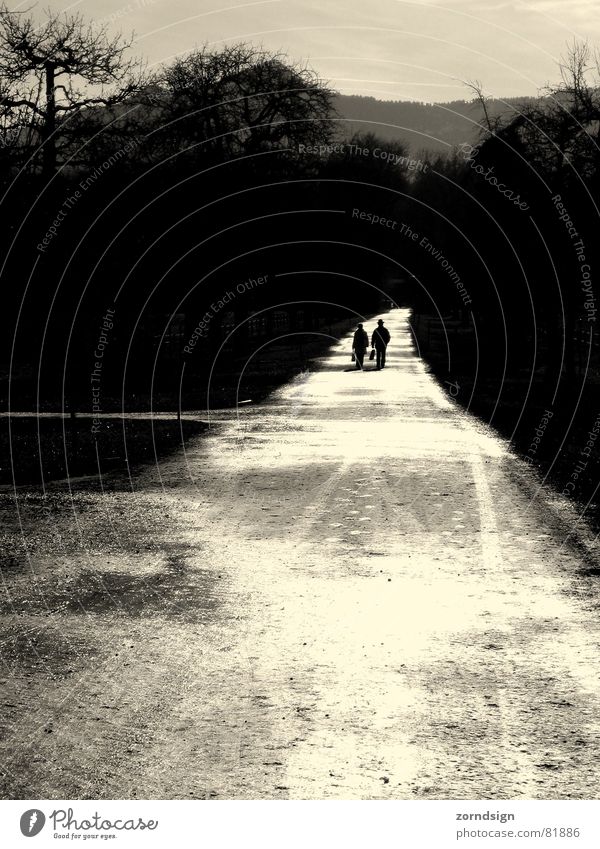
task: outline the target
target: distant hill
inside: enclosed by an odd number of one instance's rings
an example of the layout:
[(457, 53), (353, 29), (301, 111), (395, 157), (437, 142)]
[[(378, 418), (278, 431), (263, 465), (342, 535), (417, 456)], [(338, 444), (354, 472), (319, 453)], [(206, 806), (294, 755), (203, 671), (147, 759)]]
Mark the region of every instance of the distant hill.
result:
[[(461, 100), (431, 104), (408, 101), (383, 101), (370, 97), (337, 94), (335, 98), (335, 106), (340, 117), (346, 120), (340, 122), (340, 135), (348, 136), (357, 131), (372, 132), (385, 139), (406, 141), (414, 155), (422, 150), (434, 153), (447, 153), (451, 146), (465, 142), (474, 143), (478, 136), (482, 113), (481, 107), (477, 102)], [(505, 101), (491, 100), (487, 104), (490, 114), (494, 116), (518, 111), (521, 105), (532, 102), (534, 98), (510, 98)]]

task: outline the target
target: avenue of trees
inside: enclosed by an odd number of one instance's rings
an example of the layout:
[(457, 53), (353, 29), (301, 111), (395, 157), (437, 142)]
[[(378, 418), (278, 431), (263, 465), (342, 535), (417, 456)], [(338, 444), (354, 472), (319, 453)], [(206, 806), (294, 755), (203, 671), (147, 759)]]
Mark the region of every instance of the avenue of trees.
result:
[[(198, 49), (149, 73), (131, 50), (132, 42), (68, 12), (43, 16), (0, 8), (0, 179), (7, 224), (0, 237), (0, 253), (7, 324), (19, 323), (15, 337), (4, 335), (3, 364), (13, 357), (13, 396), (31, 407), (33, 386), (43, 404), (85, 406), (99, 319), (114, 307), (114, 325), (102, 382), (117, 397), (126, 367), (132, 396), (163, 392), (171, 409), (186, 342), (209, 311), (212, 317), (184, 367), (202, 385), (201, 371), (234, 325), (243, 324), (236, 341), (252, 332), (319, 331), (345, 317), (377, 310), (388, 279), (398, 281), (391, 294), (414, 307), (417, 316), (442, 316), (448, 327), (438, 351), (425, 351), (444, 378), (470, 381), (492, 408), (502, 409), (508, 386), (516, 411), (538, 391), (540, 404), (556, 403), (557, 393), (576, 393), (582, 365), (598, 366), (594, 283), (599, 186), (600, 92), (595, 58), (586, 45), (574, 44), (560, 68), (559, 84), (499, 116), (476, 83), (473, 111), (481, 134), (437, 159), (378, 136), (367, 122), (361, 132), (335, 110), (336, 93), (309, 68), (250, 44)], [(270, 282), (238, 294), (236, 284), (259, 277)], [(360, 211), (391, 222), (390, 227), (372, 226)], [(233, 289), (235, 296), (225, 305), (221, 296)], [(401, 224), (420, 236), (413, 241)]]
[[(361, 249), (343, 211), (355, 206), (392, 211), (398, 190), (408, 186), (407, 169), (349, 153), (351, 144), (372, 149), (379, 143), (375, 135), (355, 135), (340, 145), (345, 126), (333, 107), (334, 93), (310, 68), (246, 43), (216, 49), (200, 48), (149, 73), (131, 51), (131, 40), (119, 38), (71, 13), (39, 15), (0, 8), (0, 83), (2, 90), (0, 169), (5, 209), (11, 209), (10, 223), (0, 237), (7, 314), (19, 325), (15, 339), (4, 337), (3, 362), (13, 356), (13, 400), (23, 388), (23, 406), (31, 406), (33, 388), (51, 405), (86, 403), (97, 323), (108, 307), (115, 307), (115, 323), (102, 380), (116, 398), (126, 364), (135, 390), (147, 399), (161, 381), (173, 407), (174, 373), (181, 365), (181, 350), (200, 319), (235, 283), (260, 276), (271, 280), (220, 314), (186, 366), (188, 374), (211, 365), (206, 355), (225, 335), (224, 325), (246, 321), (254, 311), (272, 309), (264, 324), (276, 330), (314, 330), (378, 304), (380, 295), (361, 280), (379, 280), (390, 261)], [(285, 319), (271, 320), (274, 309), (291, 301)], [(400, 143), (385, 146), (400, 157), (407, 152)], [(249, 333), (247, 321), (238, 337)]]

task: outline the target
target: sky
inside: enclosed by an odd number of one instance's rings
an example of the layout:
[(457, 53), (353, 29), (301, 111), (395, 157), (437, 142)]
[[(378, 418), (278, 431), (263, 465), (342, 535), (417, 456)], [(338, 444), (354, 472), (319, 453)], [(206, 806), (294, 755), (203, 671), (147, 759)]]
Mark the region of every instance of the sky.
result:
[(370, 95), (382, 99), (435, 102), (472, 97), (463, 81), (480, 80), (487, 95), (498, 97), (533, 95), (560, 76), (557, 65), (572, 39), (586, 39), (592, 47), (600, 46), (600, 0), (525, 0), (516, 3), (499, 0), (439, 0), (433, 3), (404, 0), (183, 0), (78, 0), (61, 6), (54, 0), (50, 8), (80, 10), (85, 16), (107, 24), (112, 32), (136, 33), (135, 48), (154, 67), (206, 43), (215, 47), (236, 41), (249, 41), (287, 54), (295, 60), (308, 64), (341, 93)]

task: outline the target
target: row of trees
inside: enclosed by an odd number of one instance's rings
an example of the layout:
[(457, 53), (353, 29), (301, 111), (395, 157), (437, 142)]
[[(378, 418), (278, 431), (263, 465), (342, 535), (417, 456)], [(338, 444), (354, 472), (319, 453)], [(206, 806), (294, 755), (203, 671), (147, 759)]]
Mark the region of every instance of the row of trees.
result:
[[(595, 323), (591, 270), (596, 267), (596, 236), (600, 199), (600, 89), (598, 62), (587, 45), (574, 43), (560, 66), (561, 82), (503, 116), (490, 116), (480, 86), (475, 84), (476, 100), (480, 107), (481, 132), (477, 145), (460, 145), (451, 156), (437, 158), (425, 174), (419, 174), (413, 195), (423, 206), (416, 214), (421, 227), (436, 234), (439, 248), (460, 267), (463, 281), (474, 297), (473, 312), (499, 333), (492, 338), (500, 351), (504, 334), (515, 337), (511, 355), (516, 368), (536, 357), (538, 367), (552, 366), (573, 374), (576, 363), (585, 356), (577, 344), (585, 344)], [(423, 257), (415, 259), (416, 267), (423, 270)], [(441, 296), (443, 305), (451, 306), (451, 298)], [(558, 352), (559, 362), (553, 362), (553, 352)], [(566, 227), (567, 213), (572, 226)]]
[(96, 164), (98, 156), (114, 148), (115, 139), (136, 140), (136, 160), (156, 161), (187, 153), (197, 158), (200, 152), (218, 158), (255, 154), (281, 146), (327, 143), (332, 137), (332, 93), (308, 67), (292, 66), (280, 55), (272, 54), (247, 44), (237, 44), (215, 51), (200, 49), (153, 74), (146, 73), (141, 61), (129, 56), (132, 41), (109, 35), (106, 26), (95, 27), (78, 14), (51, 14), (39, 24), (29, 12), (11, 11), (5, 6), (0, 7), (0, 137), (6, 161), (35, 173), (53, 174), (58, 167)]
[[(130, 53), (131, 43), (68, 13), (36, 21), (30, 12), (15, 12), (0, 6), (0, 172), (14, 224), (0, 235), (3, 275), (13, 282), (6, 296), (21, 319), (65, 326), (73, 320), (84, 341), (91, 322), (119, 292), (121, 338), (127, 338), (142, 314), (187, 313), (192, 326), (232, 278), (284, 272), (275, 291), (262, 290), (243, 302), (246, 310), (299, 297), (341, 303), (360, 312), (369, 308), (369, 287), (394, 266), (395, 275), (418, 281), (408, 297), (422, 310), (470, 314), (479, 335), (478, 369), (544, 368), (551, 382), (562, 370), (572, 374), (593, 324), (581, 286), (581, 260), (551, 198), (560, 195), (585, 246), (586, 263), (595, 268), (595, 231), (600, 191), (600, 96), (595, 59), (585, 45), (574, 45), (562, 65), (560, 84), (502, 118), (490, 113), (480, 86), (474, 89), (481, 111), (481, 137), (475, 151), (430, 160), (425, 168), (411, 172), (401, 163), (407, 148), (364, 133), (342, 143), (332, 90), (309, 68), (246, 44), (195, 51), (150, 75)], [(434, 252), (388, 229), (368, 227), (348, 215), (353, 207), (386, 215), (426, 237)], [(34, 251), (68, 198), (79, 192), (75, 207), (45, 251)], [(497, 184), (509, 187), (526, 202), (523, 210), (498, 191)], [(461, 278), (462, 290), (449, 279), (441, 254)], [(36, 308), (20, 310), (24, 291)], [(93, 192), (79, 188), (82, 178), (93, 181)], [(388, 160), (371, 155), (378, 148), (386, 149)]]
[[(597, 235), (600, 207), (600, 73), (597, 56), (584, 44), (574, 43), (561, 63), (559, 83), (542, 91), (540, 97), (498, 117), (487, 111), (487, 100), (478, 85), (474, 86), (482, 130), (476, 144), (459, 146), (450, 157), (436, 158), (414, 184), (415, 228), (427, 234), (460, 275), (471, 301), (461, 321), (446, 321), (444, 334), (434, 320), (422, 320), (418, 336), (441, 379), (452, 384), (460, 399), (505, 431), (533, 462), (539, 462), (564, 485), (575, 468), (596, 416), (600, 355), (598, 332), (600, 287), (598, 283), (599, 256)], [(423, 313), (434, 314), (430, 294), (446, 319), (461, 306), (457, 291), (434, 258), (416, 249), (412, 251), (411, 268), (428, 290), (415, 285), (411, 298)], [(598, 469), (595, 459), (578, 479), (576, 496), (595, 499)], [(553, 414), (541, 445), (530, 449), (545, 410)]]
[[(363, 250), (341, 212), (354, 206), (392, 210), (396, 191), (408, 187), (407, 169), (352, 154), (353, 147), (375, 149), (380, 142), (373, 136), (356, 137), (341, 145), (331, 89), (309, 68), (247, 44), (197, 50), (150, 75), (129, 53), (130, 43), (88, 24), (80, 15), (49, 15), (45, 21), (0, 8), (0, 77), (3, 95), (0, 176), (4, 184), (3, 204), (11, 211), (11, 225), (0, 233), (0, 254), (9, 322), (20, 321), (15, 343), (6, 335), (3, 362), (13, 356), (13, 393), (19, 393), (19, 367), (31, 387), (38, 378), (41, 394), (59, 401), (65, 363), (74, 396), (86, 398), (98, 319), (117, 298), (115, 324), (110, 343), (115, 387), (121, 379), (125, 360), (149, 383), (154, 379), (156, 327), (167, 328), (168, 316), (185, 314), (184, 342), (214, 301), (239, 281), (266, 275), (272, 283), (235, 300), (236, 318), (289, 301), (304, 301), (308, 327), (310, 310), (326, 311), (329, 322), (378, 303), (377, 291), (360, 281), (380, 281), (387, 261)], [(165, 363), (165, 379), (173, 391), (178, 383), (171, 361)], [(384, 144), (400, 157), (407, 152), (402, 144)], [(210, 323), (210, 334), (217, 334), (225, 313)], [(103, 373), (105, 387), (110, 381), (107, 356)], [(185, 362), (188, 375), (200, 360)]]

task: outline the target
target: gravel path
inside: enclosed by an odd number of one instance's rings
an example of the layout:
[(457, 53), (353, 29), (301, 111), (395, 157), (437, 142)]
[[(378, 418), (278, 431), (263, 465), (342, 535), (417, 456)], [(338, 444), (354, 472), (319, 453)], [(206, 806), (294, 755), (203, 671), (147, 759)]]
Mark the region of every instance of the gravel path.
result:
[(330, 352), (318, 371), (292, 381), (259, 406), (214, 413), (210, 435), (189, 443), (187, 451), (135, 477), (132, 490), (111, 480), (103, 493), (81, 483), (52, 485), (45, 495), (29, 490), (1, 494), (3, 530), (1, 795), (14, 798), (597, 798), (600, 700), (597, 580), (586, 551), (565, 541), (573, 519), (570, 509), (536, 488), (534, 476), (494, 434), (450, 402), (413, 353), (406, 311), (396, 310), (384, 317), (392, 335), (389, 365), (382, 371), (352, 372), (347, 339)]

